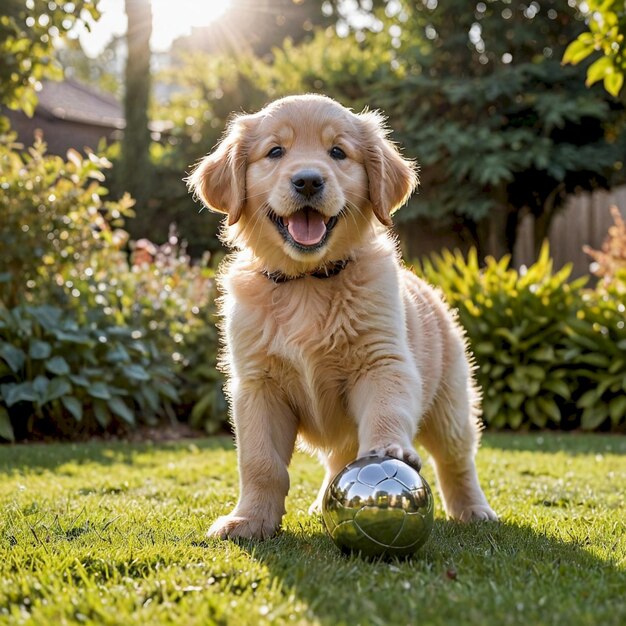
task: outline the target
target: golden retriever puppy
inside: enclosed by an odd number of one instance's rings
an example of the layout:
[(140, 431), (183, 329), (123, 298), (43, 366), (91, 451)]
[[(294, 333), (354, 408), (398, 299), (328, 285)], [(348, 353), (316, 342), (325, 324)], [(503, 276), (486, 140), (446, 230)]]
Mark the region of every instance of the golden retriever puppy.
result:
[(345, 464), (372, 451), (397, 457), (418, 468), (422, 465), (413, 443), (417, 439), (431, 455), (447, 515), (458, 520), (497, 519), (480, 488), (474, 460), (479, 437), (478, 401), (463, 333), (438, 293), (401, 265), (395, 241), (388, 233), (392, 212), (405, 202), (418, 183), (415, 169), (387, 138), (381, 115), (371, 112), (355, 114), (327, 97), (308, 95), (282, 98), (255, 114), (236, 116), (218, 147), (199, 163), (187, 183), (207, 207), (227, 215), (222, 238), (236, 250), (221, 272), (224, 349), (223, 358), (237, 442), (241, 493), (234, 511), (212, 523), (208, 536), (259, 538), (271, 537), (280, 526), (289, 485), (288, 467), (297, 438), (308, 449), (317, 451), (326, 468), (326, 477), (312, 509), (318, 508), (327, 484)]

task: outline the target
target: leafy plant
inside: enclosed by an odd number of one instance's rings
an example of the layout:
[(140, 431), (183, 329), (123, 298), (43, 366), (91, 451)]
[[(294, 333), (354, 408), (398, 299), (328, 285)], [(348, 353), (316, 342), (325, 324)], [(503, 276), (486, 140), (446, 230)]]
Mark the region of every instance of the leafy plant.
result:
[[(130, 266), (117, 274), (117, 290), (107, 303), (119, 318), (137, 327), (144, 328), (146, 334), (166, 357), (178, 376), (180, 400), (177, 410), (182, 419), (188, 419), (191, 424), (213, 434), (225, 425), (227, 409), (222, 389), (223, 378), (216, 368), (218, 345), (215, 309), (216, 290), (214, 272), (209, 264), (211, 257), (207, 254), (199, 262), (193, 263), (187, 253), (185, 243), (180, 241), (176, 230), (172, 225), (167, 241), (159, 246), (143, 239), (135, 243)], [(101, 278), (91, 277), (91, 290), (98, 295), (97, 285), (107, 278), (106, 271)]]
[(419, 270), (425, 278), (442, 289), (451, 305), (458, 310), (459, 319), (467, 333), (478, 364), (477, 376), (484, 393), (483, 416), (487, 426), (502, 428), (565, 426), (573, 407), (571, 382), (559, 356), (564, 348), (564, 329), (579, 301), (577, 292), (584, 283), (584, 279), (568, 284), (569, 267), (553, 274), (548, 246), (544, 245), (537, 263), (521, 272), (510, 268), (510, 256), (497, 261), (488, 257), (485, 269), (480, 269), (475, 250), (471, 251), (467, 260), (458, 252), (434, 256), (432, 261), (425, 261)]
[(548, 245), (544, 243), (537, 263), (519, 272), (511, 268), (509, 256), (497, 261), (489, 257), (484, 268), (479, 267), (475, 249), (465, 259), (461, 253), (444, 252), (418, 266), (418, 272), (443, 291), (451, 305), (458, 310), (459, 320), (465, 329), (478, 365), (477, 378), (483, 390), (483, 418), (488, 426), (498, 428), (581, 427), (586, 430), (609, 428), (620, 429), (626, 425), (626, 336), (623, 294), (616, 284), (607, 288), (585, 289), (586, 277), (568, 283), (570, 266), (553, 273)]
[(59, 79), (62, 75), (61, 68), (54, 58), (54, 42), (65, 37), (79, 23), (88, 28), (91, 20), (97, 20), (100, 16), (96, 0), (55, 0), (55, 2), (44, 2), (40, 0), (3, 0), (2, 13), (0, 17), (0, 84), (3, 88), (0, 92), (0, 102), (14, 109), (21, 109), (28, 115), (32, 116), (36, 102), (36, 92), (39, 81), (44, 78)]
[(90, 433), (98, 429), (109, 430), (135, 426), (138, 422), (152, 424), (160, 417), (175, 418), (173, 405), (179, 401), (174, 373), (151, 341), (147, 340), (142, 332), (125, 326), (115, 326), (99, 318), (98, 312), (90, 312), (91, 322), (80, 324), (73, 315), (57, 307), (22, 305), (12, 309), (0, 308), (0, 437), (10, 440), (27, 435), (48, 434), (67, 436), (78, 430)]
[[(144, 414), (141, 394), (126, 405), (140, 411), (137, 421), (165, 415), (181, 417), (212, 432), (221, 428), (226, 418), (220, 376), (215, 367), (217, 347), (214, 313), (215, 284), (208, 258), (193, 264), (174, 228), (160, 247), (146, 240), (137, 241), (129, 258), (129, 235), (123, 228), (125, 218), (132, 214), (130, 197), (117, 202), (106, 201), (102, 169), (109, 165), (105, 159), (91, 155), (86, 158), (71, 150), (67, 160), (45, 154), (45, 145), (39, 141), (24, 155), (10, 142), (0, 143), (0, 209), (4, 218), (0, 223), (0, 243), (4, 252), (0, 261), (0, 309), (13, 313), (27, 306), (52, 305), (62, 332), (64, 323), (84, 334), (86, 367), (96, 376), (105, 371), (108, 383), (123, 389), (109, 361), (110, 352), (97, 347), (104, 340), (110, 346), (119, 341), (134, 363), (140, 356), (133, 334), (141, 333), (141, 345), (148, 350), (150, 379), (144, 385), (148, 412)], [(7, 410), (24, 427), (20, 435), (31, 434), (44, 423), (61, 436), (67, 435), (67, 408), (59, 398), (48, 399), (43, 369), (32, 376), (25, 370), (15, 371), (5, 362), (12, 375), (3, 381), (8, 399), (3, 422), (7, 423)], [(104, 407), (111, 401), (121, 420), (111, 420), (108, 429), (130, 425), (133, 420), (114, 393), (112, 399), (101, 398), (92, 405), (98, 411), (95, 422), (81, 421), (86, 430), (106, 423)], [(9, 358), (24, 341), (24, 330), (8, 323), (3, 338)], [(77, 399), (90, 408), (92, 404), (71, 379), (71, 392), (63, 385), (61, 398), (78, 393)], [(175, 393), (167, 386), (168, 393), (154, 395), (152, 372), (157, 382), (166, 379), (177, 387)], [(51, 344), (54, 350), (47, 358), (62, 357), (71, 365), (64, 352), (72, 347)], [(30, 345), (19, 348), (29, 355)]]
[(126, 195), (118, 202), (106, 201), (103, 170), (110, 165), (106, 159), (92, 154), (84, 157), (74, 150), (68, 151), (67, 160), (46, 153), (46, 146), (39, 138), (27, 152), (22, 152), (9, 136), (0, 139), (0, 244), (3, 254), (0, 264), (0, 301), (9, 307), (36, 299), (43, 300), (58, 297), (60, 287), (66, 288), (70, 299), (76, 301), (72, 285), (63, 280), (62, 275), (69, 272), (90, 273), (98, 263), (109, 268), (116, 264), (119, 250), (127, 241), (127, 234), (115, 228), (123, 225), (123, 218), (132, 215), (132, 200)]
[(599, 81), (603, 81), (604, 87), (612, 96), (617, 96), (622, 88), (626, 71), (626, 5), (623, 0), (586, 0), (584, 5), (588, 18), (587, 22), (588, 30), (582, 33), (568, 45), (563, 56), (563, 63), (577, 64), (599, 51), (603, 54), (588, 67), (586, 84), (591, 85)]
[(570, 364), (571, 370), (567, 373), (571, 379), (577, 408), (580, 412), (580, 426), (586, 430), (593, 430), (606, 426), (617, 428), (626, 425), (626, 310), (623, 293), (613, 285), (593, 291), (587, 291), (582, 298), (584, 305), (568, 323), (565, 329), (566, 334), (565, 345), (561, 357), (564, 362)]

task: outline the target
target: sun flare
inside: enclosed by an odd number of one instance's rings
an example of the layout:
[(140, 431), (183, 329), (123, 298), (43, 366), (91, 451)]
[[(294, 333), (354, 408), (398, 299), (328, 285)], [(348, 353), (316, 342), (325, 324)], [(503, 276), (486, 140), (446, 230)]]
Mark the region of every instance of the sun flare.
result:
[(153, 22), (153, 46), (157, 49), (163, 49), (172, 39), (172, 34), (176, 32), (177, 36), (189, 34), (192, 28), (206, 26), (220, 18), (231, 7), (231, 0), (152, 0)]

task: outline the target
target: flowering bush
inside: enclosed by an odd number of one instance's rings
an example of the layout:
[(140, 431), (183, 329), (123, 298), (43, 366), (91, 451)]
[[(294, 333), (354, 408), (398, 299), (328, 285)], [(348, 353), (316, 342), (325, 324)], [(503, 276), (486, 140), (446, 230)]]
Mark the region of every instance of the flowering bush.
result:
[(626, 223), (617, 206), (612, 206), (610, 210), (615, 224), (609, 228), (608, 234), (603, 243), (601, 250), (596, 250), (588, 246), (584, 246), (584, 251), (593, 258), (592, 272), (602, 279), (602, 283), (606, 286), (613, 284), (616, 289), (626, 294)]
[(0, 438), (9, 439), (45, 433), (65, 436), (102, 429), (113, 431), (162, 418), (190, 417), (194, 424), (210, 431), (219, 428), (226, 417), (220, 378), (215, 369), (216, 335), (213, 316), (214, 282), (208, 259), (193, 265), (173, 229), (165, 245), (157, 246), (145, 240), (135, 243), (129, 259), (129, 236), (123, 228), (124, 218), (132, 215), (132, 200), (126, 196), (119, 202), (106, 202), (103, 169), (109, 166), (104, 158), (69, 151), (67, 160), (45, 154), (45, 145), (39, 140), (25, 155), (9, 140), (0, 140), (0, 247)]

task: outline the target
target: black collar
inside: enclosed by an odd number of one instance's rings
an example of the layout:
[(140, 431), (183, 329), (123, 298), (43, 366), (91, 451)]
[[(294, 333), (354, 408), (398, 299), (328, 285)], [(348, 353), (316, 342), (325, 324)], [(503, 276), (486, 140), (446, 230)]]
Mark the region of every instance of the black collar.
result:
[(351, 259), (344, 259), (319, 268), (313, 272), (290, 276), (286, 275), (279, 271), (272, 272), (262, 271), (261, 273), (276, 284), (279, 284), (309, 276), (320, 279), (329, 278), (338, 274), (346, 267), (350, 260)]

